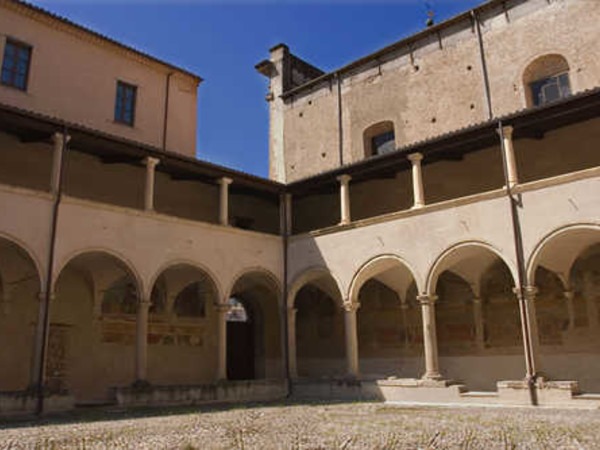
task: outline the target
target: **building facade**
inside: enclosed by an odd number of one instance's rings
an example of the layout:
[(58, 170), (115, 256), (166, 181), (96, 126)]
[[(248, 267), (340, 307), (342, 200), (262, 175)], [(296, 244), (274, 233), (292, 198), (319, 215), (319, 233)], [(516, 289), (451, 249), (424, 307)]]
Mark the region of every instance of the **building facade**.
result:
[[(278, 45), (256, 68), (269, 79), (271, 181), (195, 159), (195, 101), (200, 78), (17, 0), (3, 0), (1, 7), (2, 76), (0, 86), (0, 399), (0, 414), (62, 409), (89, 404), (149, 405), (276, 399), (285, 397), (368, 398), (412, 402), (527, 404), (597, 407), (600, 388), (599, 343), (600, 325), (600, 104), (598, 52), (600, 4), (583, 0), (494, 0), (327, 74)], [(51, 66), (57, 46), (63, 48), (65, 72)], [(86, 70), (103, 59), (102, 70)], [(89, 103), (102, 105), (87, 115)]]

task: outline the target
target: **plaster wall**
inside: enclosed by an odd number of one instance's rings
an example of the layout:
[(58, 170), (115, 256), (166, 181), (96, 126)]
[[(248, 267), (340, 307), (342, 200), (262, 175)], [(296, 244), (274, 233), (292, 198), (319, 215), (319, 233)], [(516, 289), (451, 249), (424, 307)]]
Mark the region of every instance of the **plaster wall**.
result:
[[(36, 12), (31, 12), (28, 8), (3, 1), (0, 5), (0, 52), (2, 56), (6, 38), (16, 39), (32, 46), (32, 52), (27, 92), (0, 85), (0, 98), (2, 102), (17, 107), (84, 125), (110, 134), (162, 148), (167, 76), (173, 69), (147, 59)], [(177, 73), (170, 78), (169, 106), (169, 119), (167, 129), (167, 150), (195, 157), (196, 149), (196, 123), (197, 81), (190, 76), (182, 73)], [(133, 127), (114, 122), (116, 86), (118, 80), (137, 86), (136, 114)]]
[[(394, 125), (396, 146), (400, 147), (462, 128), (488, 119), (478, 41), (469, 19), (440, 31), (440, 39), (433, 33), (412, 44), (412, 56), (409, 48), (401, 49), (342, 74), (342, 118), (343, 164), (365, 159), (363, 132), (370, 126), (382, 121), (392, 121)], [(480, 16), (484, 48), (491, 87), (491, 98), (494, 116), (500, 116), (528, 107), (522, 77), (527, 66), (538, 57), (548, 54), (562, 54), (569, 63), (572, 92), (577, 92), (596, 87), (600, 80), (599, 51), (595, 43), (600, 37), (596, 24), (600, 11), (600, 3), (577, 0), (522, 0), (508, 2), (506, 16), (500, 6)], [(336, 81), (327, 81), (297, 93), (286, 100), (283, 114), (285, 130), (285, 167), (287, 180), (292, 181), (339, 166), (337, 111), (338, 107)]]

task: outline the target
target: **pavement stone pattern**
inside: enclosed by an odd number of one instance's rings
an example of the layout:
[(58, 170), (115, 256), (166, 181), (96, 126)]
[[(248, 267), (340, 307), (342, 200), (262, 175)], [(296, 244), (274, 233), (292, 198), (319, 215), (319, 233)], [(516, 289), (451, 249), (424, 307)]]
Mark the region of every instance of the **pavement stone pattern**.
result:
[(522, 408), (449, 408), (389, 406), (381, 403), (283, 403), (210, 407), (121, 410), (117, 409), (86, 410), (36, 421), (0, 421), (0, 449), (59, 449), (66, 448), (89, 449), (251, 449), (559, 449), (592, 449), (600, 447), (600, 411), (562, 410)]

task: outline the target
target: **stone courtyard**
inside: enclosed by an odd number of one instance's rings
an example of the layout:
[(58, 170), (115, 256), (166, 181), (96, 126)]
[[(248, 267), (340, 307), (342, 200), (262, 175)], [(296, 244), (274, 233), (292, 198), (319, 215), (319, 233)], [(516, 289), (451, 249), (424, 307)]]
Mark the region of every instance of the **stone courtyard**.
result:
[(106, 448), (239, 449), (454, 449), (593, 449), (600, 445), (600, 414), (596, 411), (585, 411), (520, 408), (446, 408), (394, 406), (377, 403), (276, 403), (204, 408), (141, 409), (125, 411), (114, 409), (89, 410), (45, 419), (41, 422), (15, 421), (0, 423), (0, 449)]

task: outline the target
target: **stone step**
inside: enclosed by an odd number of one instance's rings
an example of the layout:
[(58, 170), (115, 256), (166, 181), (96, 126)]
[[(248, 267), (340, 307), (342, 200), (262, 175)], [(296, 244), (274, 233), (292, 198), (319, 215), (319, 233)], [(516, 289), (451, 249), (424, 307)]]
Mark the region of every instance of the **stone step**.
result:
[(478, 398), (496, 398), (500, 395), (496, 392), (491, 392), (471, 391), (467, 391), (465, 392), (461, 392), (461, 397)]
[(576, 400), (595, 400), (600, 401), (600, 394), (597, 394), (585, 393), (583, 394), (577, 394), (573, 395), (573, 399)]

